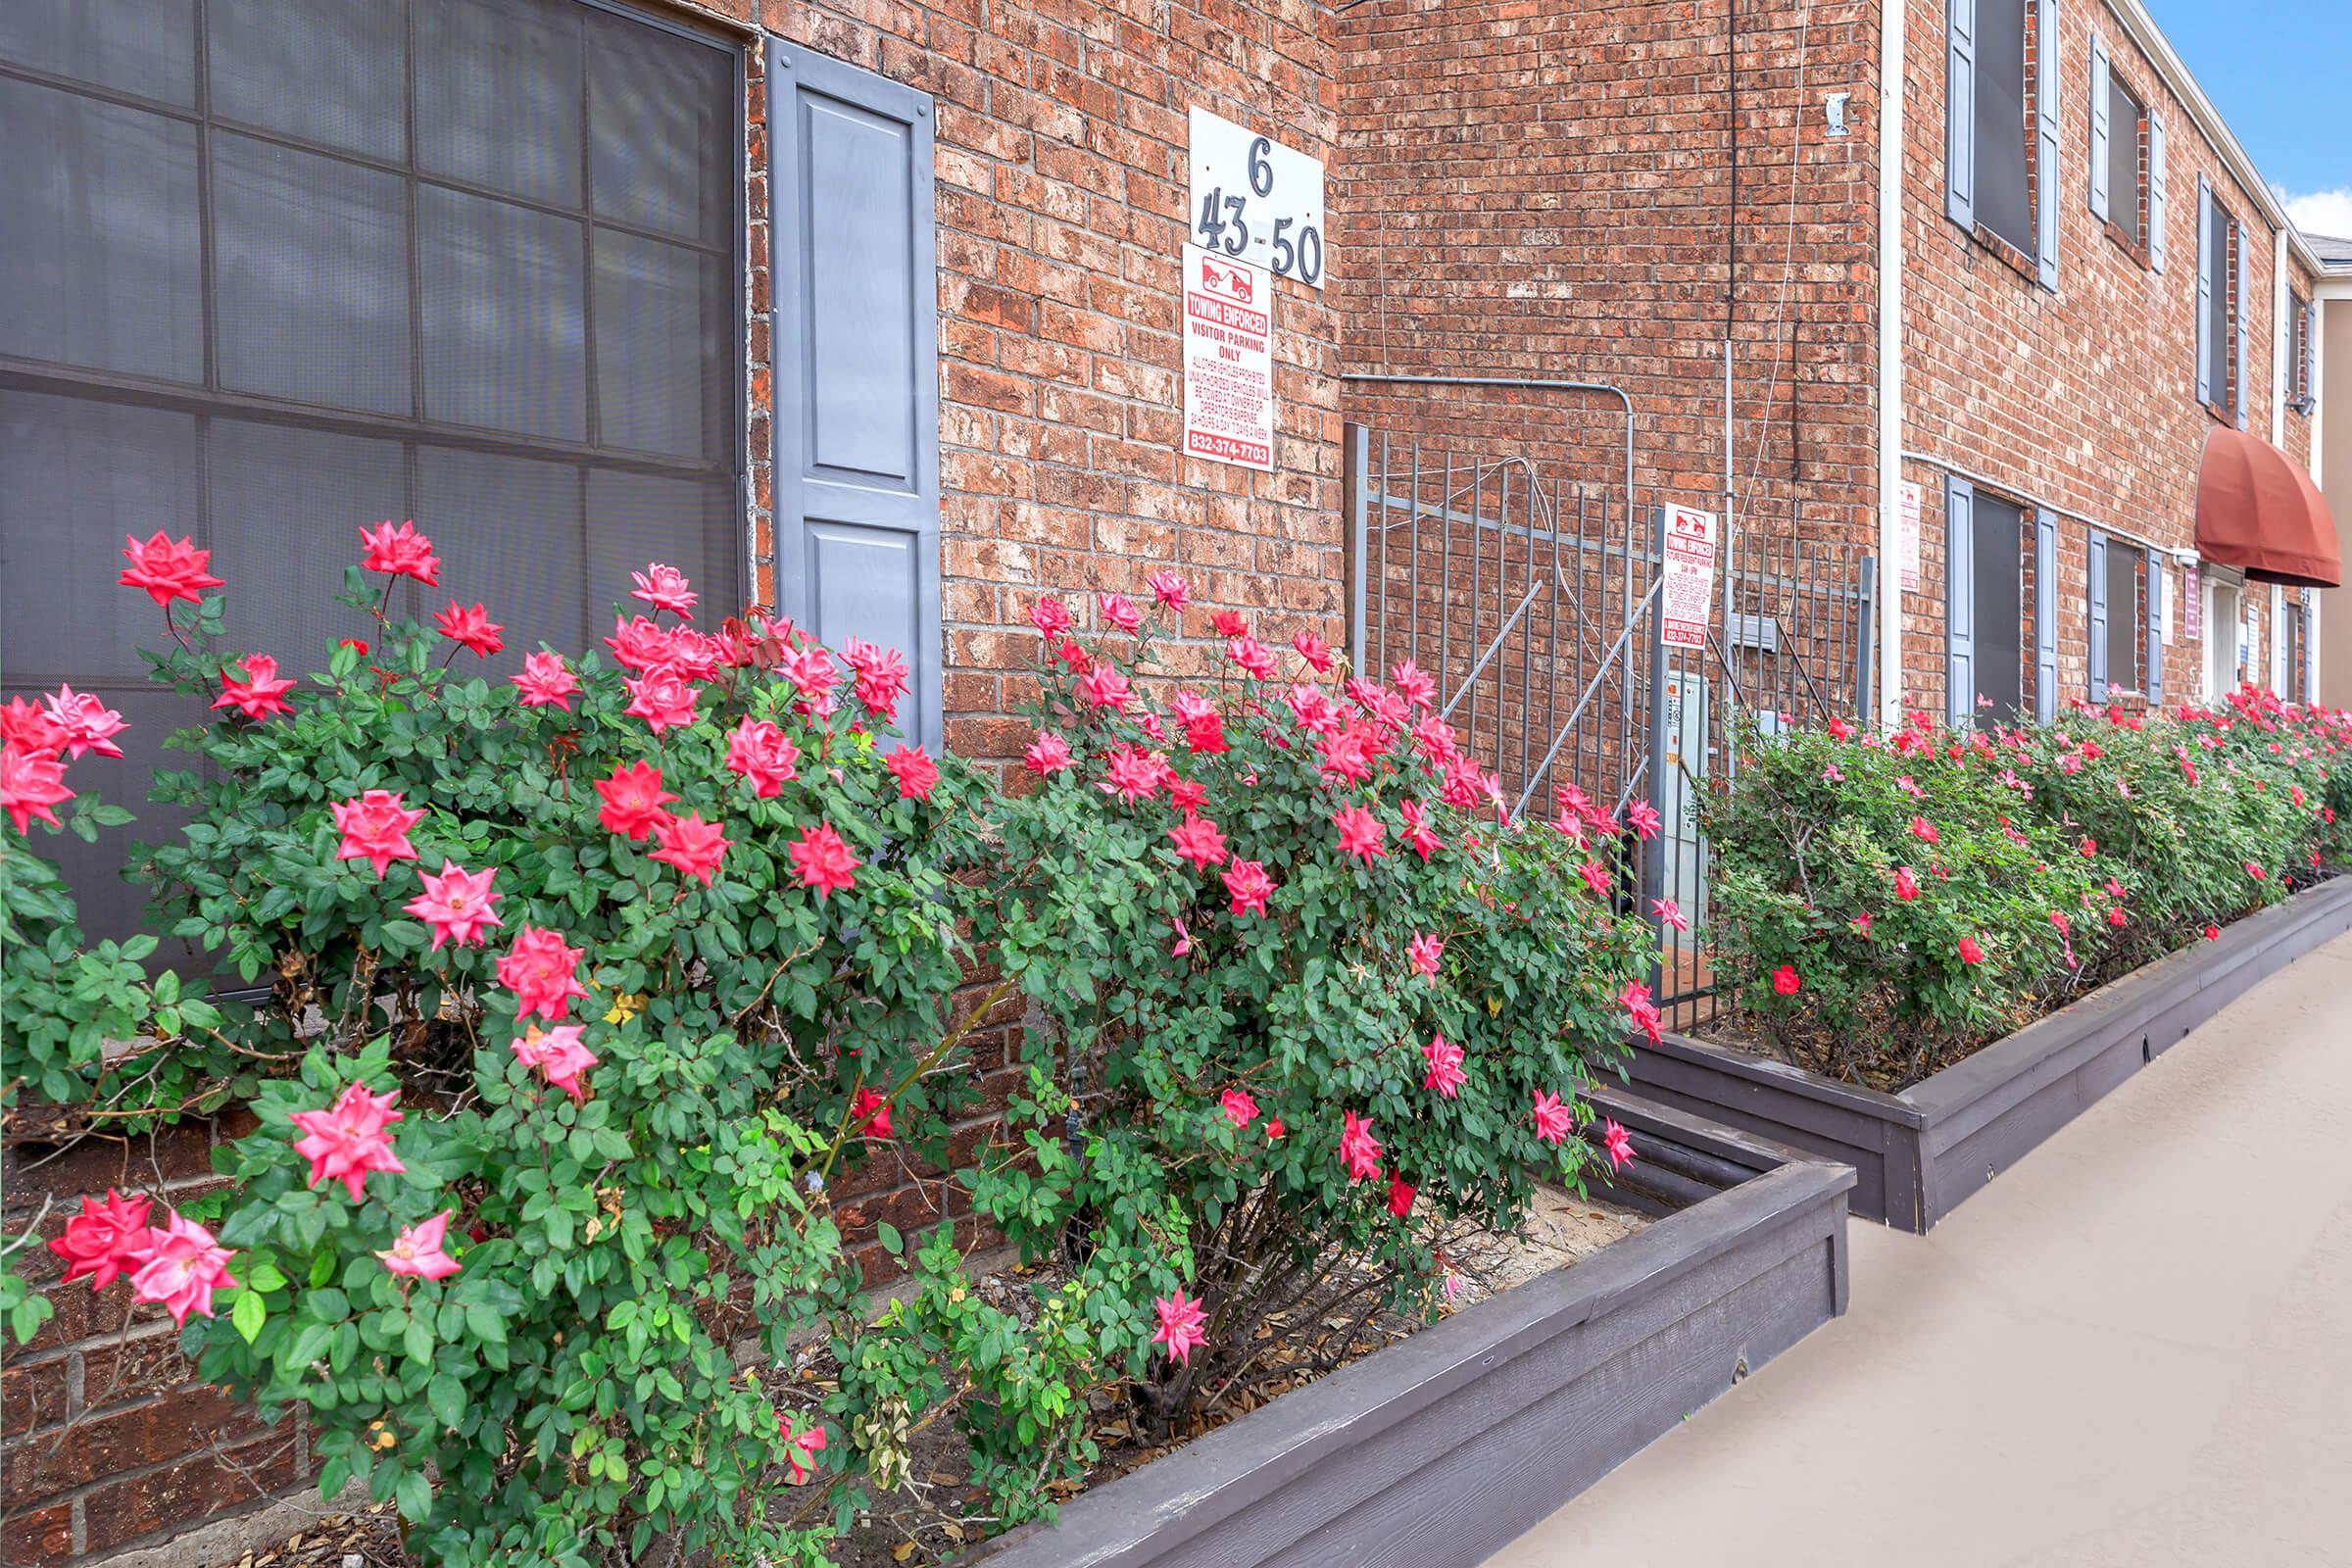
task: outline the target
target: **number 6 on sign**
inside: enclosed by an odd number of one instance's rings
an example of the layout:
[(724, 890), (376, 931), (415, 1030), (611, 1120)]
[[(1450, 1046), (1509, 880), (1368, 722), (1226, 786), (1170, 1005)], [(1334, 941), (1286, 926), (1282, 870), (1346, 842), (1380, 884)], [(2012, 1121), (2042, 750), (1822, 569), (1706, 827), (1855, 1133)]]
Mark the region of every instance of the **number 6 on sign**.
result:
[(1323, 172), (1322, 162), (1196, 106), (1190, 113), (1190, 210), (1193, 241), (1201, 247), (1320, 288), (1325, 270)]

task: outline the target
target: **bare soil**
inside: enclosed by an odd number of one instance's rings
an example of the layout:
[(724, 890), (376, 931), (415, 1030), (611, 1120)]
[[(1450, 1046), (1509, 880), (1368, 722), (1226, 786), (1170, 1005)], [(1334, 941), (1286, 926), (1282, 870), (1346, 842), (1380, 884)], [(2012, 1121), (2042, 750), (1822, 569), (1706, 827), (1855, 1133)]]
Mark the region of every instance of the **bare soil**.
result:
[(285, 1542), (266, 1549), (250, 1550), (221, 1568), (405, 1568), (410, 1560), (402, 1547), (395, 1505), (386, 1501), (351, 1514), (330, 1514), (312, 1521)]
[[(969, 1484), (963, 1445), (952, 1422), (943, 1419), (913, 1438), (908, 1481), (877, 1498), (834, 1548), (840, 1568), (928, 1568), (969, 1551), (995, 1532), (980, 1491)], [(1573, 1264), (1645, 1226), (1645, 1216), (1549, 1187), (1539, 1190), (1525, 1238), (1474, 1230), (1450, 1238), (1444, 1252), (1458, 1281), (1453, 1299), (1439, 1304), (1438, 1320), (1552, 1270)], [(407, 1568), (395, 1511), (389, 1503), (315, 1520), (281, 1545), (248, 1552), (227, 1568)], [(1336, 1348), (1344, 1365), (1409, 1336), (1429, 1323), (1384, 1308), (1359, 1322), (1354, 1313), (1312, 1322), (1310, 1308), (1301, 1311), (1311, 1327), (1281, 1353), (1295, 1361), (1325, 1361)], [(1090, 1434), (1102, 1451), (1086, 1484), (1099, 1485), (1150, 1462), (1183, 1444), (1146, 1441), (1112, 1395), (1095, 1399)], [(1183, 1441), (1202, 1435), (1315, 1378), (1303, 1370), (1211, 1407)], [(1054, 1284), (1054, 1270), (1007, 1267), (981, 1280), (980, 1290), (999, 1305), (1017, 1311), (1032, 1298), (1031, 1286)], [(831, 1368), (811, 1357), (797, 1367), (796, 1385), (803, 1394), (822, 1396)], [(1264, 1337), (1298, 1326), (1288, 1322), (1259, 1330)], [(779, 1505), (797, 1501), (797, 1494), (779, 1490)], [(1334, 1337), (1352, 1332), (1352, 1337), (1335, 1347)]]
[[(915, 1438), (909, 1482), (891, 1494), (878, 1496), (834, 1550), (840, 1568), (926, 1568), (957, 1557), (997, 1532), (980, 1492), (968, 1484), (961, 1441), (949, 1422), (939, 1422)], [(1524, 1238), (1472, 1230), (1449, 1239), (1444, 1252), (1458, 1282), (1452, 1300), (1440, 1302), (1436, 1321), (1551, 1270), (1573, 1264), (1645, 1226), (1645, 1216), (1553, 1188), (1541, 1188)], [(1140, 1467), (1314, 1379), (1316, 1371), (1303, 1370), (1209, 1406), (1179, 1442), (1152, 1441), (1140, 1432), (1119, 1398), (1108, 1394), (1095, 1398), (1089, 1434), (1102, 1450), (1084, 1485), (1060, 1490), (1061, 1500)], [(1286, 1322), (1263, 1326), (1259, 1335), (1292, 1340), (1280, 1353), (1290, 1362), (1304, 1362), (1348, 1364), (1409, 1336), (1430, 1323), (1384, 1308), (1359, 1321), (1357, 1313), (1318, 1318), (1311, 1302)], [(1051, 1273), (1014, 1268), (982, 1282), (999, 1303), (1012, 1310), (1034, 1283), (1051, 1283)], [(1341, 1275), (1332, 1281), (1335, 1294), (1348, 1282)]]

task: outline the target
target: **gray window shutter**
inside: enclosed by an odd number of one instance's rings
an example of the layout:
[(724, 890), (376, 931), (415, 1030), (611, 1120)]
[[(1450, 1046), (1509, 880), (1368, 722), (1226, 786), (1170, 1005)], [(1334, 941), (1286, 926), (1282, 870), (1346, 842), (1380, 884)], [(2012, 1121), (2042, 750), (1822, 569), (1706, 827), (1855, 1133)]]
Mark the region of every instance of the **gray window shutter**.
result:
[(901, 712), (901, 729), (935, 752), (943, 743), (939, 512), (937, 299), (932, 100), (929, 95), (780, 41), (770, 56), (771, 252), (773, 267), (775, 578), (782, 612), (837, 649), (853, 635), (906, 655), (911, 691)]
[(2161, 273), (2165, 269), (2166, 256), (2165, 235), (2167, 205), (2166, 182), (2166, 131), (2162, 115), (2151, 105), (2148, 111), (2148, 243), (2152, 270)]
[(2059, 90), (2062, 74), (2057, 0), (2034, 0), (2037, 8), (2035, 83), (2037, 114), (2037, 254), (2041, 287), (2055, 291), (2058, 280), (2060, 159)]
[(1974, 640), (1974, 565), (1973, 486), (1965, 480), (1947, 475), (1945, 493), (1946, 532), (1945, 564), (1947, 650), (1947, 719), (1955, 728), (1970, 725), (1975, 721), (1976, 662)]
[(1947, 217), (1967, 227), (1974, 225), (1974, 179), (1975, 62), (1976, 54), (1975, 0), (1948, 0), (1946, 137), (1947, 172)]
[(2210, 190), (2202, 173), (2198, 177), (2198, 220), (2195, 356), (2195, 392), (2200, 403), (2212, 403), (2218, 348), (2211, 340), (2211, 296), (2219, 283), (2213, 274), (2215, 216)]
[(2315, 389), (2315, 370), (2316, 339), (2319, 328), (2319, 321), (2315, 302), (2306, 302), (2298, 310), (2298, 395), (2311, 394)]
[(2281, 696), (2288, 694), (2290, 676), (2285, 666), (2285, 641), (2283, 586), (2272, 584), (2268, 623), (2270, 652), (2268, 667), (2270, 690)]
[(2316, 703), (2318, 699), (2316, 664), (2313, 655), (2313, 640), (2316, 617), (2315, 594), (2313, 589), (2305, 587), (2300, 590), (2299, 682), (2297, 700), (2306, 703)]
[(2250, 279), (2253, 269), (2244, 251), (2244, 228), (2237, 220), (2231, 220), (2230, 225), (2230, 253), (2235, 259), (2236, 285), (2235, 306), (2235, 375), (2232, 399), (2237, 426), (2241, 429), (2248, 428), (2249, 411), (2248, 350), (2250, 327)]
[(2108, 615), (2106, 563), (2107, 541), (2103, 533), (2093, 530), (2088, 536), (2087, 548), (2088, 605), (2088, 697), (2093, 703), (2106, 702), (2108, 695)]
[(2035, 689), (2034, 708), (2036, 719), (2046, 723), (2055, 719), (2057, 706), (2056, 565), (2057, 514), (2043, 508), (2037, 512), (2035, 527)]
[(2145, 552), (2145, 572), (2143, 645), (2144, 687), (2150, 706), (2161, 705), (2164, 699), (2164, 649), (2160, 612), (2160, 596), (2164, 587), (2163, 574), (2167, 570), (2162, 557), (2152, 550)]
[[(2089, 207), (2096, 218), (2106, 221), (2111, 216), (2110, 170), (2111, 115), (2110, 104), (2110, 58), (2102, 35), (2094, 32), (2091, 43), (2089, 97)], [(2135, 199), (2135, 193), (2126, 193), (2128, 199)]]

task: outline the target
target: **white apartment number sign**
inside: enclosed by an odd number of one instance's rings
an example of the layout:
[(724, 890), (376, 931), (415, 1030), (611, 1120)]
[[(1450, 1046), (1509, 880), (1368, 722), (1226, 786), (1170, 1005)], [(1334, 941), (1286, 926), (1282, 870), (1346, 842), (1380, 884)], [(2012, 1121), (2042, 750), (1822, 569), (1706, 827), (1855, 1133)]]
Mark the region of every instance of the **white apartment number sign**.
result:
[(1193, 240), (1202, 248), (1321, 288), (1325, 270), (1323, 163), (1197, 106), (1190, 109), (1190, 218)]

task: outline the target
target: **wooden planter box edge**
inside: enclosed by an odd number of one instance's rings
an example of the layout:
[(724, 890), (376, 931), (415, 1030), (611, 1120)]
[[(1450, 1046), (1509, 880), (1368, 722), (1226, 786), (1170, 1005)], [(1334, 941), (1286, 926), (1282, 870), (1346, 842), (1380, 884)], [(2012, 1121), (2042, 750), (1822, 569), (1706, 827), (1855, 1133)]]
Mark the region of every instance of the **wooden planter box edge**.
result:
[(1733, 1049), (1670, 1034), (1658, 1047), (1637, 1049), (1630, 1071), (1637, 1093), (1822, 1158), (1851, 1163), (1858, 1175), (1850, 1205), (1856, 1214), (1921, 1234), (2027, 1152), (2268, 975), (2352, 927), (2352, 876), (2320, 884), (2129, 974), (2006, 1037), (1900, 1094), (1890, 1095), (1832, 1080)]

